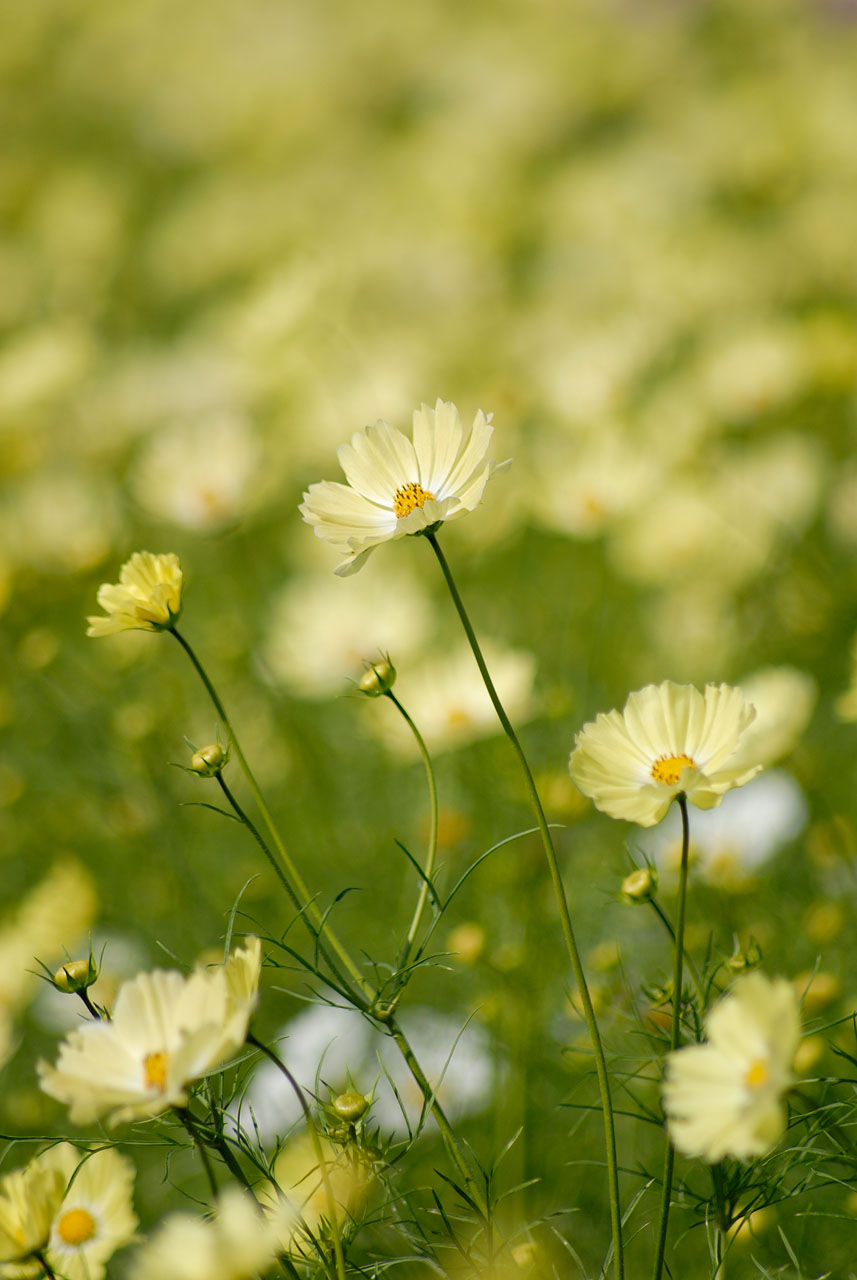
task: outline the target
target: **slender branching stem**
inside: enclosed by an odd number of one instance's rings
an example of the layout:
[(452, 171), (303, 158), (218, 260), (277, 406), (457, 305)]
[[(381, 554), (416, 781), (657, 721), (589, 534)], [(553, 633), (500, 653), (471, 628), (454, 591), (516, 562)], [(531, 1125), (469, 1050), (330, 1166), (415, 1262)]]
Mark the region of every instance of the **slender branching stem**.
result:
[(344, 1259), (339, 1218), (339, 1207), (335, 1199), (327, 1161), (313, 1115), (301, 1087), (285, 1064), (273, 1050), (251, 1034), (248, 1034), (247, 1041), (265, 1055), (282, 1074), (295, 1094), (303, 1112), (312, 1143), (315, 1156), (318, 1163), (327, 1203), (333, 1239), (336, 1274), (339, 1280), (346, 1280)]
[(341, 971), (322, 939), (319, 930), (308, 917), (307, 911), (261, 833), (243, 809), (220, 773), (214, 775), (223, 794), (239, 821), (245, 826), (256, 842), (269, 862), (300, 917), (304, 922), (325, 961), (347, 996), (357, 1007), (365, 1008), (365, 1001), (355, 991)]
[(714, 1244), (715, 1252), (715, 1269), (712, 1280), (725, 1280), (726, 1272), (726, 1254), (728, 1246), (728, 1232), (731, 1224), (729, 1209), (723, 1183), (723, 1173), (721, 1165), (713, 1165), (711, 1169), (712, 1179), (717, 1215), (716, 1231)]
[(430, 756), (423, 738), (413, 720), (401, 703), (389, 689), (386, 695), (398, 710), (413, 734), (425, 767), (429, 797), (429, 830), (427, 855), (417, 902), (408, 933), (399, 958), (397, 967), (400, 972), (405, 968), (412, 948), (420, 928), (436, 863), (438, 828), (438, 806), (436, 780)]
[(56, 1274), (47, 1259), (43, 1250), (35, 1252), (32, 1256), (38, 1262), (42, 1269), (44, 1276), (51, 1280), (57, 1280)]
[(212, 1198), (216, 1197), (219, 1190), (214, 1172), (208, 1153), (207, 1147), (197, 1127), (191, 1114), (187, 1108), (175, 1107), (174, 1111), (187, 1131), (191, 1138), (194, 1146), (198, 1152), (209, 1186)]
[(278, 857), (274, 859), (272, 851), (268, 851), (268, 858), (279, 863), (278, 879), (289, 886), (287, 890), (292, 901), (304, 901), (305, 909), (318, 929), (324, 928), (328, 942), (357, 985), (370, 994), (364, 977), (333, 931), (324, 920), (287, 850), (234, 730), (222, 701), (200, 660), (184, 636), (174, 626), (168, 628), (187, 655), (203, 684), (227, 733), (230, 750), (237, 760), (272, 838)]
[[(702, 980), (697, 967), (691, 955), (685, 946), (684, 958), (700, 999), (704, 1001), (704, 990)], [(650, 904), (663, 924), (674, 945), (676, 941), (676, 932), (668, 916), (656, 899), (652, 898)]]
[[(187, 655), (203, 684), (228, 735), (229, 745), (239, 763), (273, 840), (281, 861), (281, 884), (286, 878), (291, 886), (289, 897), (309, 917), (318, 931), (324, 930), (325, 937), (364, 999), (362, 1007), (376, 1014), (377, 994), (310, 898), (308, 890), (287, 852), (233, 728), (223, 703), (200, 660), (188, 642), (174, 626), (170, 631)], [(387, 1013), (381, 1020), (386, 1025), (397, 1044), (441, 1131), (449, 1156), (466, 1180), (474, 1198), (482, 1211), (485, 1203), (471, 1172), (462, 1146), (419, 1065), (417, 1059), (391, 1015)], [(246, 1183), (243, 1173), (221, 1135), (214, 1145), (234, 1176)]]
[(614, 1117), (605, 1054), (569, 911), (561, 874), (549, 827), (532, 773), (520, 742), (495, 688), (475, 633), (444, 554), (434, 532), (427, 532), (426, 537), (436, 556), (492, 704), (521, 767), (529, 799), (535, 815), (557, 902), (564, 939), (580, 996), (584, 1015), (593, 1050), (603, 1113), (613, 1249), (614, 1280), (624, 1280), (624, 1260)]
[[(682, 841), (678, 904), (674, 943), (674, 966), (670, 1047), (673, 1052), (679, 1047), (682, 997), (686, 898), (688, 867), (689, 839), (689, 824), (686, 795), (680, 792), (677, 798), (680, 808), (682, 823)], [(675, 1154), (667, 1133), (662, 1183), (662, 1199), (653, 1280), (660, 1280), (663, 1271), (672, 1191), (672, 1185)]]
[(104, 1016), (92, 1002), (87, 993), (86, 989), (79, 989), (76, 993), (79, 997), (88, 1011), (95, 1020), (104, 1020)]

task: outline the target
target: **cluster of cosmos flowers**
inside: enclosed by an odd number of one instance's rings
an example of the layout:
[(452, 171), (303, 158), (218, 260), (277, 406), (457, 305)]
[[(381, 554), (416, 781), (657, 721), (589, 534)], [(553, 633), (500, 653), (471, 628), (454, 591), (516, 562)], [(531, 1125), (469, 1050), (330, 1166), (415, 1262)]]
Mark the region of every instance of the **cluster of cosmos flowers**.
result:
[[(259, 994), (263, 947), (252, 936), (217, 965), (199, 966), (187, 976), (168, 969), (139, 974), (120, 988), (111, 1012), (87, 1004), (92, 1016), (66, 1035), (54, 1063), (38, 1063), (41, 1088), (68, 1107), (71, 1122), (84, 1127), (103, 1120), (112, 1127), (186, 1109), (195, 1083), (233, 1062), (242, 1051)], [(667, 680), (630, 694), (622, 711), (603, 712), (579, 731), (568, 765), (576, 787), (606, 814), (647, 828), (659, 823), (676, 800), (709, 810), (761, 770), (750, 731), (757, 713), (739, 688), (711, 683), (702, 690)], [(800, 1027), (797, 995), (791, 982), (755, 971), (743, 975), (708, 1009), (701, 1038), (667, 1053), (660, 1092), (669, 1139), (681, 1154), (710, 1163), (751, 1160), (768, 1152), (784, 1133)], [(407, 535), (435, 535), (443, 523), (476, 508), (496, 467), (487, 455), (493, 428), (481, 412), (467, 431), (454, 405), (440, 401), (415, 413), (412, 439), (382, 421), (356, 435), (339, 452), (348, 483), (311, 486), (300, 509), (307, 523), (343, 557), (336, 572), (352, 575), (379, 544)], [(133, 1237), (137, 1225), (131, 1201), (133, 1171), (129, 1161), (108, 1146), (81, 1152), (63, 1143), (0, 1180), (0, 1265), (79, 1280), (99, 1280), (110, 1255)], [(261, 1185), (256, 1200), (237, 1188), (222, 1193), (208, 1221), (185, 1213), (170, 1218), (136, 1255), (131, 1270), (132, 1280), (237, 1280), (256, 1275), (294, 1247), (294, 1208), (281, 1193)], [(97, 596), (104, 615), (90, 619), (90, 635), (173, 629), (182, 609), (182, 571), (176, 556), (138, 552), (123, 567), (118, 585), (103, 585)], [(323, 1189), (319, 1214), (356, 1193), (352, 1183), (341, 1192)], [(66, 990), (75, 990), (76, 968), (61, 969)], [(305, 1192), (301, 1208), (306, 1222), (313, 1198)], [(338, 1177), (338, 1156), (330, 1151), (331, 1171)]]

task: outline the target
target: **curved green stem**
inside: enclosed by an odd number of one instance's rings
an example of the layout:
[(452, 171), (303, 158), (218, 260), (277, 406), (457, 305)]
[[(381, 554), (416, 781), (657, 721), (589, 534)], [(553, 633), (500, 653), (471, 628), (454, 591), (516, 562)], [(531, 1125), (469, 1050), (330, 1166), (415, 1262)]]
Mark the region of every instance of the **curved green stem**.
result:
[[(701, 977), (697, 967), (692, 957), (685, 946), (684, 957), (698, 994), (700, 1000), (704, 1002), (705, 995)], [(674, 945), (676, 941), (676, 932), (666, 913), (654, 897), (650, 900), (650, 904), (663, 924)]]
[(434, 533), (429, 531), (426, 536), (436, 556), (489, 696), (502, 727), (519, 761), (545, 853), (557, 902), (564, 939), (580, 995), (594, 1056), (603, 1114), (613, 1248), (614, 1280), (624, 1280), (624, 1260), (614, 1118), (606, 1060), (594, 1010), (572, 924), (557, 858), (549, 828), (531, 770), (518, 738), (496, 691), (476, 636), (448, 564)]
[(431, 759), (424, 741), (415, 723), (401, 703), (391, 691), (387, 691), (386, 695), (399, 711), (412, 733), (419, 749), (425, 768), (429, 793), (430, 821), (426, 864), (423, 870), (423, 877), (415, 910), (398, 962), (399, 971), (404, 969), (420, 927), (428, 896), (436, 861), (438, 828), (438, 806), (436, 782)]
[(318, 1162), (325, 1194), (328, 1204), (333, 1240), (337, 1280), (346, 1280), (338, 1207), (334, 1197), (328, 1166), (315, 1121), (300, 1085), (276, 1053), (252, 1034), (248, 1034), (247, 1041), (266, 1055), (285, 1078), (294, 1092), (302, 1109), (313, 1146), (315, 1157)]
[[(679, 1047), (682, 994), (686, 898), (689, 843), (689, 823), (686, 798), (683, 792), (677, 796), (682, 818), (682, 842), (677, 921), (675, 930), (673, 996), (670, 1043), (670, 1048), (673, 1052)], [(670, 1207), (675, 1153), (667, 1133), (662, 1184), (662, 1200), (653, 1280), (660, 1280), (663, 1271)]]
[(300, 917), (304, 922), (320, 952), (342, 989), (340, 993), (347, 996), (357, 1008), (365, 1008), (365, 1003), (350, 987), (321, 938), (321, 934), (308, 917), (305, 908), (267, 843), (241, 806), (223, 778), (222, 772), (214, 775), (226, 799), (238, 819), (247, 829), (253, 837), (277, 875)]
[[(196, 654), (188, 642), (174, 626), (168, 629), (186, 653), (203, 684), (227, 732), (230, 747), (240, 766), (269, 831), (278, 854), (280, 865), (278, 875), (282, 883), (289, 882), (292, 887), (289, 891), (294, 902), (296, 896), (306, 903), (306, 910), (317, 927), (325, 930), (330, 945), (357, 985), (371, 998), (371, 988), (331, 928), (324, 921), (293, 861), (287, 851), (217, 691)], [(269, 853), (273, 863), (273, 855)]]

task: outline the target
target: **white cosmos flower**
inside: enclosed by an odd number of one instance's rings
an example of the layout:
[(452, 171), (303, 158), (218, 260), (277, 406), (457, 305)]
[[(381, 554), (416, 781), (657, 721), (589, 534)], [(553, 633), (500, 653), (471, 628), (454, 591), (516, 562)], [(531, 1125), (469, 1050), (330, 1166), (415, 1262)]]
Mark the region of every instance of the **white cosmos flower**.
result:
[(40, 1157), (45, 1164), (60, 1171), (67, 1189), (53, 1221), (47, 1252), (48, 1258), (57, 1273), (67, 1280), (99, 1280), (104, 1275), (106, 1262), (122, 1246), (131, 1240), (138, 1224), (132, 1205), (134, 1165), (114, 1148), (103, 1148), (86, 1158), (75, 1147), (63, 1142)]
[(772, 980), (757, 971), (738, 978), (728, 995), (715, 1006), (706, 1019), (707, 1043), (684, 1047), (668, 1055), (663, 1100), (671, 1142), (681, 1153), (715, 1163), (726, 1157), (744, 1160), (765, 1154), (777, 1141), (785, 1128), (786, 1118), (783, 1096), (793, 1082), (792, 1065), (800, 1034), (797, 996), (791, 983), (781, 978)]
[(382, 420), (353, 435), (350, 444), (341, 445), (337, 454), (348, 484), (324, 481), (309, 487), (299, 511), (319, 536), (345, 556), (335, 572), (343, 577), (357, 571), (373, 548), (383, 542), (422, 532), (440, 522), (456, 519), (480, 504), (486, 482), (498, 465), (485, 458), (493, 430), (488, 417), (479, 410), (469, 431), (464, 430), (456, 405), (438, 399), (434, 409), (424, 404), (413, 416), (413, 441)]
[(628, 696), (623, 712), (601, 713), (578, 733), (568, 766), (576, 786), (608, 815), (650, 827), (661, 820), (675, 797), (683, 792), (691, 803), (704, 810), (715, 807), (729, 788), (743, 784), (761, 770), (761, 764), (751, 764), (737, 753), (743, 735), (756, 714), (739, 689), (723, 684), (708, 684), (703, 694), (693, 687), (666, 681), (658, 686), (650, 685)]

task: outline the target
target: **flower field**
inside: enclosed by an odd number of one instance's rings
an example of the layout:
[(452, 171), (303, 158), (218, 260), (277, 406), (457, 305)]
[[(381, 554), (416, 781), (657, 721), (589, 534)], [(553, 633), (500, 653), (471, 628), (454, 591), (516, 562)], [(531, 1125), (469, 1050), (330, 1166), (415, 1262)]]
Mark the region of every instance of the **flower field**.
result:
[(0, 1276), (92, 1280), (228, 1280), (474, 1277), (478, 1280), (816, 1280), (857, 1278), (857, 983), (853, 923), (857, 876), (857, 9), (846, 0), (476, 0), (467, 3), (310, 0), (39, 0), (7, 8), (0, 57), (0, 611), (2, 615), (0, 802)]

